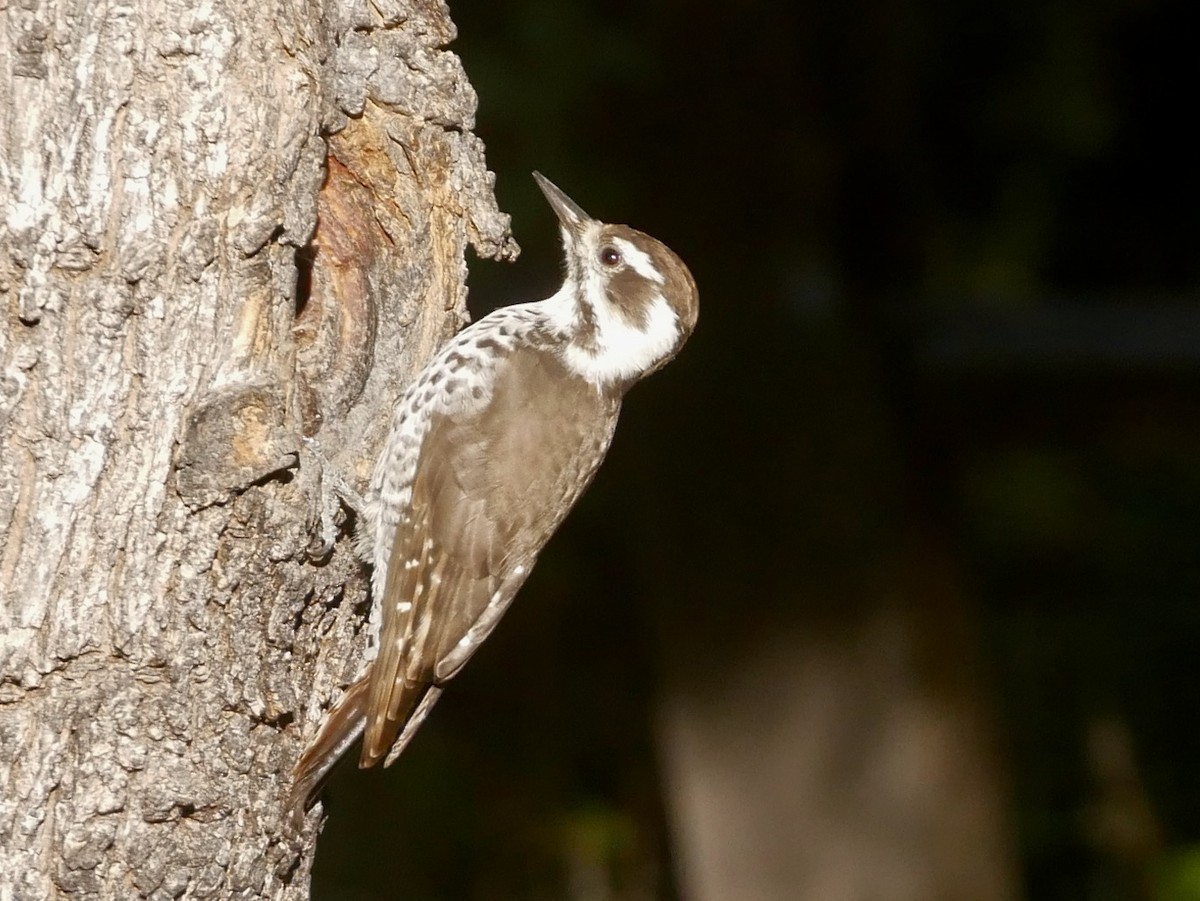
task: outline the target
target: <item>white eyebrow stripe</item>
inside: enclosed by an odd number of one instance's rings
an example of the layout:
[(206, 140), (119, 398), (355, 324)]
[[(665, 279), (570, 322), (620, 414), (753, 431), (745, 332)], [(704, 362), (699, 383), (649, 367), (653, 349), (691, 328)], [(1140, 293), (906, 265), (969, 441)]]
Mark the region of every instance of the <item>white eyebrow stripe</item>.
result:
[(654, 265), (649, 255), (627, 240), (619, 237), (613, 239), (613, 244), (616, 245), (629, 265), (641, 276), (660, 285), (665, 284), (665, 277)]

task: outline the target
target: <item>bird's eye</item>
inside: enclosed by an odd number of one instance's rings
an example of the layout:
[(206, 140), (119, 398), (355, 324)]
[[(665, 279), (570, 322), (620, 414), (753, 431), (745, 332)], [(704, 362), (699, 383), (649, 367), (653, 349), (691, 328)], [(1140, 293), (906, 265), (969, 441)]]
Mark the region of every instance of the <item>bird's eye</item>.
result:
[(607, 246), (601, 249), (599, 257), (603, 265), (610, 268), (618, 266), (622, 261), (622, 256), (619, 250), (611, 246)]

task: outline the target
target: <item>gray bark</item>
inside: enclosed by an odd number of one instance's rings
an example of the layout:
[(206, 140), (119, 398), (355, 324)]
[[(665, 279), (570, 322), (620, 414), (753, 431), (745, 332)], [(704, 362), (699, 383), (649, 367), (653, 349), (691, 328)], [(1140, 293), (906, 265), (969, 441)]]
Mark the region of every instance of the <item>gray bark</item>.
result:
[(357, 668), (366, 583), (344, 540), (323, 560), (307, 554), (320, 498), (319, 472), (300, 437), (313, 434), (350, 480), (365, 478), (393, 397), (413, 371), (464, 320), (465, 246), (492, 258), (515, 254), (473, 127), (475, 96), (455, 55), (443, 49), (454, 36), (446, 5), (434, 2), (198, 4), (181, 0), (25, 0), (0, 4), (0, 575), (0, 899), (173, 897), (306, 898), (317, 815), (291, 835), (282, 808), (292, 764), (327, 704)]

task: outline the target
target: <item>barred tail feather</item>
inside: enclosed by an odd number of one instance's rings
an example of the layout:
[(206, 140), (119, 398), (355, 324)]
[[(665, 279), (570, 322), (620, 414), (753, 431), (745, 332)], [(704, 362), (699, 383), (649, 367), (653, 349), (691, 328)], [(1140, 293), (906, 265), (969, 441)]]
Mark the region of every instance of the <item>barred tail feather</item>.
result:
[(437, 685), (429, 685), (411, 715), (406, 722), (387, 754), (384, 766), (390, 766), (400, 756), (424, 721), (430, 710), (442, 693), (442, 688)]
[(289, 807), (297, 817), (302, 817), (304, 812), (314, 804), (317, 796), (338, 760), (361, 735), (365, 724), (365, 712), (370, 676), (369, 672), (352, 684), (343, 697), (327, 714), (316, 736), (300, 757), (293, 770), (293, 784), (289, 800)]
[(368, 723), (359, 762), (360, 768), (373, 767), (386, 757), (385, 766), (390, 765), (407, 745), (442, 691), (441, 687), (428, 683), (405, 684), (402, 679), (399, 684), (393, 686), (388, 707), (369, 711), (372, 720)]

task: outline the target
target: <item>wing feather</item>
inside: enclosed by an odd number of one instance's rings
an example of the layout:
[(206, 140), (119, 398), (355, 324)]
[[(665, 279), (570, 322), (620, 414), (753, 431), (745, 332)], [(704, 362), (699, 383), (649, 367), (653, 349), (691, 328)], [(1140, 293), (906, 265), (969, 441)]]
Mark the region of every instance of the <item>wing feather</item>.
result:
[[(546, 373), (548, 354), (518, 353), (500, 369), (491, 402), (482, 409), (433, 414), (423, 440), (409, 508), (395, 531), (382, 599), (382, 626), (378, 655), (371, 669), (361, 766), (370, 766), (386, 755), (389, 763), (397, 754), (392, 743), (406, 744), (447, 680), (457, 673), (496, 625), (531, 570), (545, 542), (590, 480), (610, 442), (619, 401), (568, 385), (559, 372)], [(537, 396), (540, 403), (532, 404), (531, 386), (548, 385), (553, 393)]]

